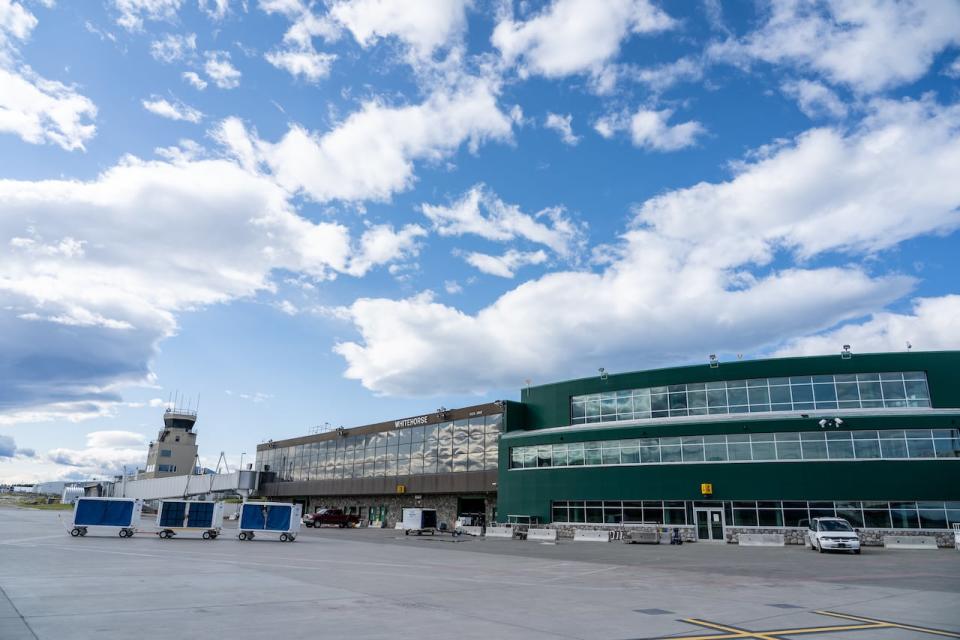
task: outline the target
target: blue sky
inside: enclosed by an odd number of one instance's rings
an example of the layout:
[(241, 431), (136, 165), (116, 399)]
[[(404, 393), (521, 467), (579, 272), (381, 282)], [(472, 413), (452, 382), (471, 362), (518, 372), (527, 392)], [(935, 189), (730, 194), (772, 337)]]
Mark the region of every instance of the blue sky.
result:
[(223, 449), (234, 464), (262, 440), (302, 434), (315, 424), (355, 425), (500, 398), (516, 398), (522, 384), (705, 360), (711, 352), (726, 358), (835, 352), (846, 342), (857, 352), (960, 347), (957, 236), (960, 215), (960, 7), (956, 0), (719, 2), (402, 0), (0, 0), (0, 482), (89, 477), (140, 463), (171, 393), (199, 399), (201, 455), (212, 464)]

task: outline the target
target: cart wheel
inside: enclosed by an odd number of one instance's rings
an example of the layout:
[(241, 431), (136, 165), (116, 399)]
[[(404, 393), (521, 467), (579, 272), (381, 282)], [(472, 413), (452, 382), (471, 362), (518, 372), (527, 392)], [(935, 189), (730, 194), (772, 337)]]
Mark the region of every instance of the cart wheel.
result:
[(240, 541), (244, 541), (248, 539), (247, 533), (243, 532), (240, 532), (238, 537)]
[(254, 531), (253, 533), (252, 531), (248, 533), (248, 538), (249, 540), (253, 540), (255, 537)]
[(87, 529), (86, 527), (82, 527), (80, 531), (80, 536), (82, 537), (87, 535)]
[(157, 531), (158, 538), (163, 539), (167, 538), (166, 537), (166, 532), (162, 530), (158, 532)]
[(281, 542), (286, 542), (288, 539), (288, 535), (285, 533), (281, 533), (279, 538)]
[(202, 535), (202, 538), (205, 540), (209, 540), (211, 537), (211, 535), (209, 531), (204, 531)]
[(70, 532), (71, 536), (76, 537), (80, 535), (82, 531), (78, 528), (74, 527)]
[(124, 538), (125, 538), (127, 534), (126, 529), (120, 529), (120, 530), (118, 533), (119, 537)]
[(211, 539), (215, 539), (218, 537), (219, 533), (215, 532), (212, 532), (210, 533)]
[(404, 530), (404, 534), (408, 536), (409, 534), (409, 530)]
[(296, 536), (292, 534), (290, 534), (289, 538), (289, 542), (293, 542), (296, 540)]

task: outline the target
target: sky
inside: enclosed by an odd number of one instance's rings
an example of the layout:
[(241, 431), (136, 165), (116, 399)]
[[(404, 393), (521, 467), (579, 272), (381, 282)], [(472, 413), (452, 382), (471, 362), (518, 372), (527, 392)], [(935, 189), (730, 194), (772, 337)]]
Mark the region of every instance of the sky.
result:
[(960, 348), (960, 3), (956, 0), (760, 0), (753, 2), (622, 0), (105, 0), (0, 0), (0, 482), (87, 479), (141, 466), (171, 398), (199, 409), (198, 442), (204, 463), (252, 461), (258, 442), (306, 434), (312, 427), (353, 426), (499, 399), (517, 399), (522, 386), (596, 374), (727, 359), (834, 353)]

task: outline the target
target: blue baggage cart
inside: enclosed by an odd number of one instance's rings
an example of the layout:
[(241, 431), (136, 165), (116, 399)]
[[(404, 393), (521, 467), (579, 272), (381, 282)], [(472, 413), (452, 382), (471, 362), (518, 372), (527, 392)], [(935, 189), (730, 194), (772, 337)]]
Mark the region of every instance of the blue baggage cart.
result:
[(256, 533), (264, 533), (279, 534), (279, 541), (284, 542), (293, 542), (296, 538), (300, 528), (302, 507), (298, 504), (269, 502), (246, 502), (241, 505), (238, 537), (242, 541), (251, 540), (255, 538)]

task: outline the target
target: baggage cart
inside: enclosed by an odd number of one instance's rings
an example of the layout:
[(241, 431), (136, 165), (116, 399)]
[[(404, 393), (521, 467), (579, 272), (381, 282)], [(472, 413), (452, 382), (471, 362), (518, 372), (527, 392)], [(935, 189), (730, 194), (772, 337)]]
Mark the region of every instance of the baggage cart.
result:
[(279, 534), (279, 541), (284, 542), (293, 542), (296, 538), (301, 525), (301, 518), (302, 506), (298, 504), (270, 502), (246, 502), (241, 505), (238, 539), (242, 541), (253, 540), (257, 533)]
[(224, 506), (222, 502), (208, 501), (162, 500), (159, 505), (156, 518), (157, 534), (161, 539), (169, 539), (180, 533), (200, 533), (202, 538), (206, 540), (216, 539), (222, 528)]
[(124, 538), (132, 537), (137, 530), (137, 526), (141, 516), (142, 500), (130, 498), (78, 497), (74, 506), (72, 527), (69, 534), (74, 537), (81, 537), (86, 536), (90, 528), (116, 531), (119, 537)]

